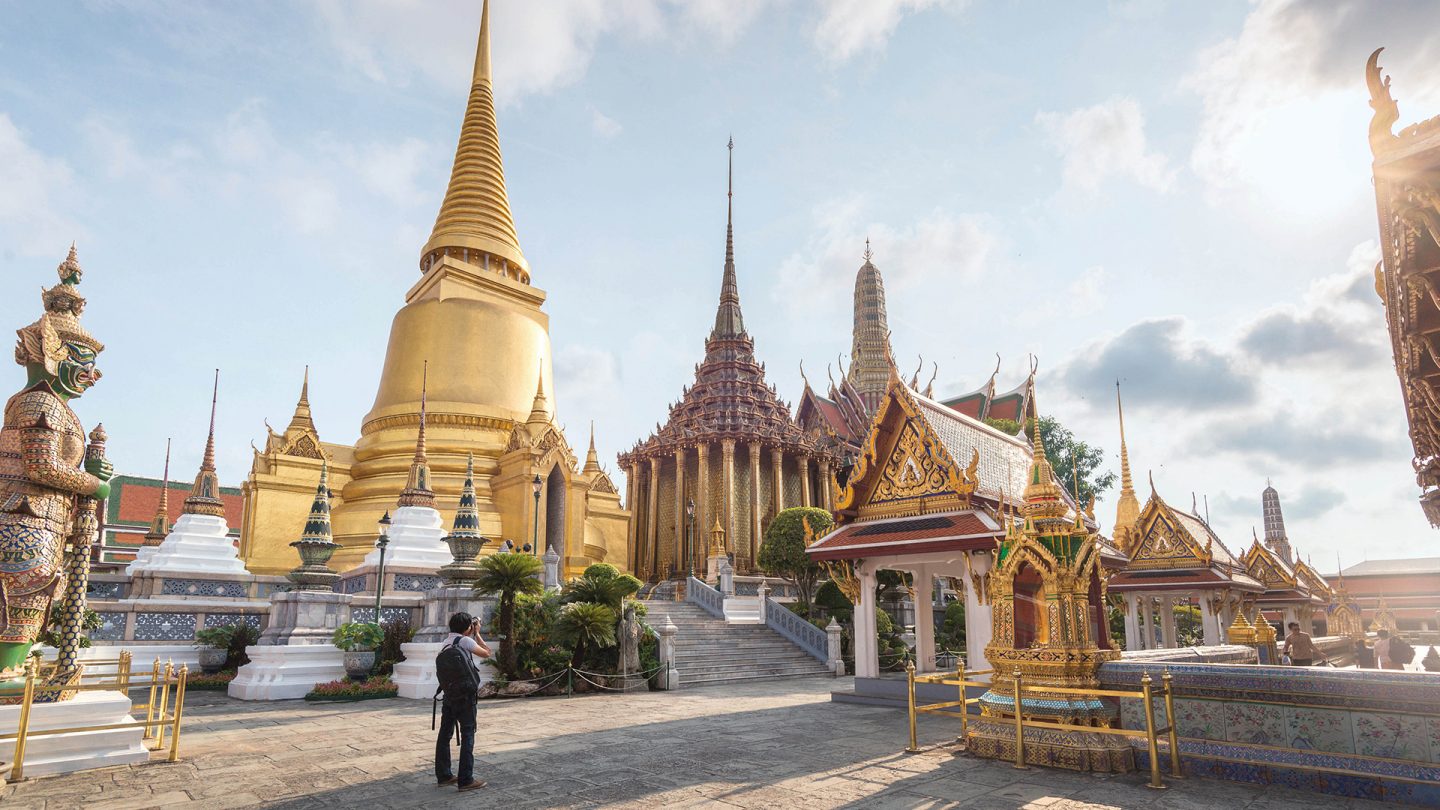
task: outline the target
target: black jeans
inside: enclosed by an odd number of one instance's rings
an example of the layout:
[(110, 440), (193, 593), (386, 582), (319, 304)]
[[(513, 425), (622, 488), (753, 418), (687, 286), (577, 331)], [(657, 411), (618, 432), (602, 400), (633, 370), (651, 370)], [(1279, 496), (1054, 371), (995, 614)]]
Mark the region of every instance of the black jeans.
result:
[(477, 721), (477, 698), (473, 695), (456, 699), (445, 698), (442, 703), (442, 712), (435, 752), (435, 774), (438, 782), (448, 779), (453, 775), (451, 768), (450, 743), (458, 724), (460, 734), (460, 744), (458, 784), (464, 786), (474, 781), (474, 743)]

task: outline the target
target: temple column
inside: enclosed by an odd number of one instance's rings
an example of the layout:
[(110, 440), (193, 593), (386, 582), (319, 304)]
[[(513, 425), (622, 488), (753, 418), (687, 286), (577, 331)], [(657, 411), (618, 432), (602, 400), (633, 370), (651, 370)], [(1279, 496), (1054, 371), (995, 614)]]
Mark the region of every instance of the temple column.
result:
[(636, 508), (638, 486), (637, 477), (637, 465), (631, 464), (625, 468), (627, 482), (625, 507), (631, 511), (632, 518), (627, 527), (627, 563), (630, 571), (639, 577), (640, 571), (640, 565), (641, 545), (638, 540), (639, 527), (638, 512)]
[(779, 448), (771, 449), (772, 471), (773, 478), (772, 482), (774, 511), (777, 516), (785, 508), (784, 499), (783, 474), (783, 451)]
[(747, 444), (750, 468), (750, 526), (748, 546), (748, 569), (754, 571), (760, 542), (760, 464), (761, 446), (758, 441), (752, 441)]
[(1138, 635), (1140, 640), (1140, 645), (1139, 649), (1144, 650), (1154, 649), (1155, 643), (1152, 619), (1152, 601), (1149, 594), (1138, 594), (1136, 598)]
[(933, 599), (934, 584), (932, 575), (926, 566), (919, 566), (911, 571), (913, 579), (915, 620), (914, 624), (916, 640), (915, 652), (917, 672), (933, 672), (935, 668), (935, 645)]
[(1206, 594), (1199, 594), (1198, 599), (1200, 607), (1204, 645), (1209, 646), (1215, 646), (1223, 643), (1223, 634), (1210, 596)]
[(662, 561), (659, 552), (658, 524), (660, 459), (653, 456), (648, 459), (648, 496), (646, 500), (646, 556), (650, 575), (656, 577), (662, 576), (661, 565)]
[(686, 502), (685, 477), (686, 451), (681, 447), (674, 450), (675, 462), (675, 526), (676, 530), (675, 543), (675, 575), (682, 578), (688, 569), (687, 551), (685, 547), (688, 524), (685, 509)]
[(1175, 613), (1175, 598), (1172, 594), (1162, 598), (1160, 606), (1163, 647), (1169, 649), (1177, 648)]
[(832, 500), (833, 484), (833, 477), (829, 457), (823, 457), (818, 461), (821, 492), (819, 500), (824, 509), (833, 512), (834, 508)]
[(693, 532), (696, 536), (691, 539), (692, 552), (698, 560), (704, 560), (708, 557), (709, 541), (709, 531), (713, 524), (710, 500), (710, 476), (708, 460), (708, 443), (703, 442), (697, 445), (698, 465), (697, 487), (699, 491), (695, 499), (697, 505)]
[(870, 565), (858, 562), (855, 567), (858, 575), (860, 592), (853, 616), (855, 665), (855, 676), (874, 678), (879, 676), (879, 664), (876, 616), (876, 576)]
[(797, 459), (799, 468), (801, 484), (801, 499), (800, 506), (809, 506), (813, 505), (811, 494), (810, 471), (810, 459), (808, 455), (800, 454)]
[[(966, 605), (965, 611), (966, 633), (966, 668), (972, 670), (991, 669), (984, 652), (993, 637), (992, 613), (987, 594), (979, 593), (973, 577), (964, 586)], [(979, 576), (982, 586), (993, 562), (991, 555), (987, 553), (970, 555), (970, 572)]]
[(1142, 649), (1141, 642), (1141, 633), (1138, 621), (1138, 613), (1139, 609), (1135, 595), (1127, 592), (1123, 597), (1125, 608), (1125, 617), (1126, 651), (1134, 651)]
[(722, 510), (722, 524), (726, 532), (725, 537), (728, 551), (736, 547), (734, 517), (734, 467), (736, 442), (732, 439), (723, 439), (721, 443), (722, 451), (722, 501), (718, 508)]

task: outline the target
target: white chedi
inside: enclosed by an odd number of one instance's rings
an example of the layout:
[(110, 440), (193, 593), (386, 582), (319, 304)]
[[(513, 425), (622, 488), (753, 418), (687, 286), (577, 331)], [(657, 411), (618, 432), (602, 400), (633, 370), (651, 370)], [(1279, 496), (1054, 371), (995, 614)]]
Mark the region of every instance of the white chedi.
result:
[[(451, 562), (452, 556), (448, 546), (445, 542), (446, 533), (440, 512), (432, 507), (416, 506), (402, 506), (392, 513), (390, 526), (387, 533), (389, 538), (385, 553), (385, 562), (387, 567), (403, 568), (408, 567), (434, 571)], [(374, 549), (363, 559), (361, 567), (379, 565), (380, 550)]]
[(211, 574), (216, 573), (249, 574), (239, 557), (237, 548), (229, 535), (229, 529), (224, 517), (198, 514), (184, 514), (175, 523), (172, 529), (160, 545), (149, 549), (152, 553), (137, 557), (127, 569), (127, 573), (190, 573)]

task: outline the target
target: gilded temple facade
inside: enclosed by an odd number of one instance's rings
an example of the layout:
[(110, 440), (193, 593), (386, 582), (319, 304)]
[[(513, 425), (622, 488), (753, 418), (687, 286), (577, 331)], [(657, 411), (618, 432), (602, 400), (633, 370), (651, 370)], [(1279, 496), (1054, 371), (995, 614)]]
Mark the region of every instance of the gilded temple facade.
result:
[(1440, 120), (1440, 116), (1392, 133), (1392, 128), (1399, 119), (1398, 105), (1390, 93), (1390, 81), (1377, 62), (1382, 48), (1370, 56), (1365, 73), (1374, 112), (1369, 128), (1382, 258), (1375, 271), (1375, 288), (1382, 300), (1414, 452), (1412, 463), (1424, 511), (1432, 526), (1440, 527), (1440, 333), (1440, 227)]
[(509, 538), (518, 548), (535, 540), (538, 554), (556, 548), (569, 575), (599, 561), (625, 567), (628, 515), (610, 476), (596, 463), (581, 463), (557, 422), (544, 291), (533, 285), (532, 270), (521, 249), (507, 196), (494, 103), (487, 3), (482, 18), (471, 85), (450, 180), (431, 235), (419, 254), (419, 277), (393, 321), (378, 392), (354, 446), (321, 442), (303, 401), (285, 434), (271, 433), (264, 450), (258, 450), (246, 486), (244, 553), (264, 571), (292, 567), (295, 553), (287, 547), (305, 518), (322, 462), (329, 464), (330, 486), (334, 490), (333, 535), (339, 545), (331, 564), (339, 571), (357, 566), (374, 545), (379, 517), (395, 507), (407, 483), (420, 422), (422, 387), (428, 394), (428, 454), (438, 506), (450, 519), (465, 479), (468, 459), (473, 455), (476, 510), (488, 553)]
[(654, 580), (686, 575), (691, 569), (703, 572), (715, 524), (723, 531), (725, 546), (739, 572), (755, 571), (760, 544), (769, 521), (783, 509), (802, 505), (831, 509), (833, 470), (838, 457), (798, 427), (773, 386), (766, 382), (764, 366), (755, 359), (753, 339), (744, 326), (734, 255), (732, 192), (727, 203), (726, 249), (719, 304), (694, 381), (670, 408), (666, 423), (618, 459), (628, 478), (627, 502), (632, 508), (630, 568), (643, 579)]

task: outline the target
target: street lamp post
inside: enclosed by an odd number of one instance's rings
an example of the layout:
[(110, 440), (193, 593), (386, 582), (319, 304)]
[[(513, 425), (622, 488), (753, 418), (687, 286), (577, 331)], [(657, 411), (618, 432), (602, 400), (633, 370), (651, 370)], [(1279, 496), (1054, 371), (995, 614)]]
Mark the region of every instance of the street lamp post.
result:
[(534, 528), (533, 528), (531, 549), (533, 554), (538, 554), (538, 532), (539, 510), (540, 499), (544, 481), (541, 476), (537, 472), (532, 481), (534, 504)]
[(690, 577), (694, 578), (694, 552), (693, 544), (695, 509), (695, 503), (693, 499), (687, 499), (685, 510), (687, 519), (686, 534), (686, 551), (689, 562), (689, 573)]
[(375, 623), (378, 627), (381, 623), (382, 594), (384, 589), (385, 561), (386, 548), (389, 542), (388, 531), (391, 524), (391, 519), (387, 511), (378, 522), (378, 538), (375, 544), (379, 551), (379, 557), (375, 601)]

